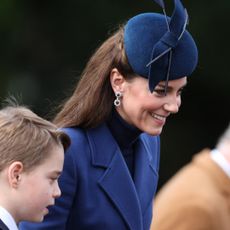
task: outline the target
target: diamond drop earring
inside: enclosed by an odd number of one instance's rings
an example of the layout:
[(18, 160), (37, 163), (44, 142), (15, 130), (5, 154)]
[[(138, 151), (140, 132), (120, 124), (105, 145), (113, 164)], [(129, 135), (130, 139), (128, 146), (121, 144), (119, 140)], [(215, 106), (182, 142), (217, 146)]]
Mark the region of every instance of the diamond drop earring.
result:
[(120, 106), (121, 102), (120, 98), (122, 97), (122, 93), (118, 91), (119, 92), (115, 92), (116, 99), (114, 100), (114, 104), (116, 107)]

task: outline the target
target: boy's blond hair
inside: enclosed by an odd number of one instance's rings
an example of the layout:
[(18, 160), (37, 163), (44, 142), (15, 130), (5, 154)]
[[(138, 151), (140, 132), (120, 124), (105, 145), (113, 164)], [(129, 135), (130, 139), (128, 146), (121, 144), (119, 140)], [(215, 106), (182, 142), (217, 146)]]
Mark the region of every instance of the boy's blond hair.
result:
[(70, 140), (68, 136), (63, 132), (57, 129), (55, 125), (48, 121), (38, 116), (29, 109), (23, 106), (8, 106), (0, 110), (0, 172), (6, 167), (15, 161), (19, 161), (23, 163), (24, 170), (29, 171), (35, 167), (41, 164), (49, 155), (49, 150), (56, 145), (64, 148), (65, 149), (69, 146)]

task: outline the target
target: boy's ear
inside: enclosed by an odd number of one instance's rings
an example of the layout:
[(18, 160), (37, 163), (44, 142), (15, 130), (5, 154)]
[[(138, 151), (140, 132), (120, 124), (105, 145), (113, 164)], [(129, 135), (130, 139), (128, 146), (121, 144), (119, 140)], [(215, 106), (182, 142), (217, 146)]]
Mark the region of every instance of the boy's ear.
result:
[(12, 188), (17, 188), (19, 184), (21, 179), (21, 175), (23, 170), (23, 166), (22, 162), (18, 161), (14, 161), (16, 162), (11, 163), (8, 169), (8, 179), (9, 183)]
[(123, 76), (118, 70), (117, 68), (113, 68), (110, 73), (110, 82), (114, 92), (122, 92), (123, 90), (125, 80)]

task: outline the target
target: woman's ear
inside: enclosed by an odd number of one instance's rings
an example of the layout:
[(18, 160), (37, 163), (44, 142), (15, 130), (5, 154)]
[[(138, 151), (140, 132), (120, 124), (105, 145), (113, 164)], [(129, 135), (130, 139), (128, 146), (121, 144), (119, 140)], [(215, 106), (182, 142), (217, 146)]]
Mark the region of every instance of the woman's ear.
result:
[(110, 81), (112, 88), (114, 92), (122, 92), (124, 87), (125, 80), (123, 76), (118, 70), (117, 68), (113, 68), (110, 73)]
[(9, 167), (8, 168), (8, 177), (9, 185), (13, 188), (17, 188), (19, 184), (21, 179), (21, 175), (23, 170), (23, 166), (22, 162), (18, 161), (14, 161), (16, 162), (11, 163)]

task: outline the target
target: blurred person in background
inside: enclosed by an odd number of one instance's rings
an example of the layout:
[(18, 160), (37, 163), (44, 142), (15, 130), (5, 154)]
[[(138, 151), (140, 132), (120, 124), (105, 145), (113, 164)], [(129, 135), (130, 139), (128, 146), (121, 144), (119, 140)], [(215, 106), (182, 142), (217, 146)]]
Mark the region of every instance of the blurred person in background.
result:
[(154, 215), (151, 230), (230, 230), (230, 124), (226, 130), (219, 139), (214, 149), (205, 149), (196, 155), (191, 162), (186, 165), (163, 186), (158, 193), (155, 199), (154, 208)]
[[(187, 82), (187, 77), (191, 75), (197, 64), (198, 54), (196, 45), (191, 35), (186, 29), (188, 16), (186, 11), (179, 0), (175, 0), (175, 8), (171, 18), (159, 13), (145, 13), (137, 15), (130, 19), (101, 45), (92, 56), (86, 66), (72, 96), (65, 103), (55, 119), (55, 123), (65, 131), (71, 138), (71, 145), (65, 157), (64, 171), (59, 181), (62, 192), (62, 196), (56, 201), (55, 207), (52, 208), (42, 224), (22, 223), (21, 230), (45, 229), (62, 230), (66, 229), (71, 230), (82, 229), (149, 230), (152, 217), (152, 202), (157, 187), (160, 152), (160, 135), (169, 115), (173, 114), (178, 112), (181, 104), (181, 93)], [(163, 1), (156, 1), (160, 6), (165, 10)]]

